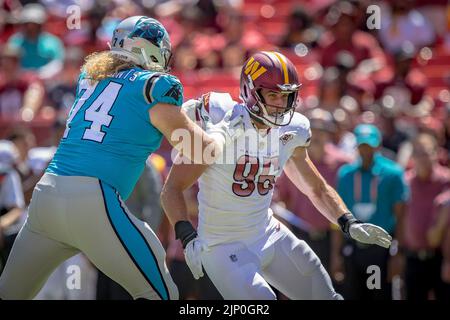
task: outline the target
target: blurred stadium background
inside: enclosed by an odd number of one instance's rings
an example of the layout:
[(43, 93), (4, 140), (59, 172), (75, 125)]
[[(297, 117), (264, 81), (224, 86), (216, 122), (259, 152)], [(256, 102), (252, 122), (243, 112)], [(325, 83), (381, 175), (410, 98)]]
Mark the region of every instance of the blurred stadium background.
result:
[[(239, 75), (241, 66), (248, 56), (258, 50), (280, 50), (295, 64), (302, 82), (298, 111), (309, 116), (314, 131), (312, 148), (320, 171), (336, 187), (339, 183), (338, 169), (341, 165), (359, 159), (353, 129), (359, 123), (375, 124), (383, 133), (381, 153), (402, 167), (409, 197), (402, 202), (403, 209), (389, 212), (403, 228), (398, 232), (399, 246), (381, 254), (378, 261), (382, 264), (383, 290), (365, 290), (367, 275), (365, 268), (377, 254), (336, 239), (336, 233), (329, 224), (318, 218), (313, 208), (307, 205), (299, 192), (291, 188), (284, 177), (280, 178), (274, 200), (276, 210), (300, 237), (306, 239), (321, 258), (344, 297), (354, 299), (450, 299), (450, 170), (450, 2), (443, 0), (368, 1), (302, 0), (117, 0), (113, 1), (73, 0), (50, 0), (34, 1), (0, 0), (0, 184), (0, 188), (7, 188), (4, 178), (10, 170), (16, 170), (21, 179), (25, 205), (29, 202), (33, 188), (51, 158), (65, 124), (65, 119), (73, 102), (78, 74), (85, 57), (95, 51), (106, 50), (115, 25), (128, 16), (145, 15), (159, 19), (166, 27), (171, 37), (173, 49), (172, 71), (182, 81), (186, 100), (210, 91), (229, 92), (235, 99), (239, 99)], [(184, 299), (215, 299), (220, 297), (207, 278), (195, 282), (185, 264), (181, 247), (175, 240), (159, 204), (159, 191), (170, 166), (170, 148), (166, 142), (160, 152), (149, 158), (147, 169), (128, 203), (131, 211), (154, 226), (167, 250), (169, 267)], [(126, 292), (95, 269), (83, 256), (76, 256), (57, 269), (37, 298), (46, 299), (130, 299)], [(11, 214), (9, 203), (0, 196), (0, 271), (27, 211)], [(196, 215), (196, 191), (195, 187), (186, 194), (193, 219)], [(378, 192), (374, 201), (383, 201), (383, 192)], [(80, 269), (81, 282), (73, 278)]]

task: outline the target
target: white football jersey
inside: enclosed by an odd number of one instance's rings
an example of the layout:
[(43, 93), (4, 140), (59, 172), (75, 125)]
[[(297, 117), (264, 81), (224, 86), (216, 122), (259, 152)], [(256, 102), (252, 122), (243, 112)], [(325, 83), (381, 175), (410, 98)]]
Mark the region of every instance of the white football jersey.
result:
[(308, 146), (311, 136), (310, 126), (307, 118), (296, 112), (289, 125), (265, 130), (256, 130), (248, 116), (248, 112), (244, 106), (232, 100), (230, 94), (210, 92), (202, 97), (202, 104), (195, 104), (191, 102), (186, 102), (183, 107), (189, 117), (203, 127), (202, 119), (208, 116), (213, 123), (219, 122), (227, 112), (245, 113), (248, 120), (245, 124), (246, 133), (225, 149), (223, 158), (218, 160), (205, 171), (199, 180), (199, 222), (198, 231), (200, 236), (210, 245), (226, 242), (251, 240), (263, 236), (269, 223), (271, 214), (269, 208), (272, 198), (275, 181), (280, 175), (284, 166), (297, 146)]

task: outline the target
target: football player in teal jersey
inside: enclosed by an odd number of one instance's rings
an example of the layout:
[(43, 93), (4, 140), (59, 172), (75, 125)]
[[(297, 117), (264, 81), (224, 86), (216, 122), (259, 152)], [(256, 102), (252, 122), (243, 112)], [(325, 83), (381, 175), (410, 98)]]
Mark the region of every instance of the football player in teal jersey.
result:
[[(124, 287), (134, 298), (157, 299), (178, 299), (178, 292), (165, 263), (165, 251), (155, 234), (148, 225), (130, 214), (123, 201), (127, 199), (143, 170), (148, 156), (159, 148), (163, 135), (175, 148), (181, 148), (175, 130), (184, 130), (192, 141), (201, 141), (201, 151), (213, 150), (212, 154), (217, 156), (227, 143), (233, 140), (242, 128), (240, 119), (231, 120), (233, 129), (227, 124), (211, 125), (206, 133), (186, 116), (180, 107), (183, 101), (183, 88), (178, 79), (168, 73), (171, 54), (171, 47), (168, 33), (161, 23), (154, 19), (143, 16), (135, 16), (123, 20), (114, 31), (110, 50), (93, 54), (87, 57), (78, 80), (76, 99), (68, 117), (65, 131), (57, 151), (46, 172), (35, 188), (29, 210), (29, 216), (17, 238), (0, 280), (0, 299), (29, 299), (35, 296), (55, 268), (61, 263), (81, 251), (103, 272)], [(193, 159), (197, 157), (193, 148), (181, 150), (186, 157)]]

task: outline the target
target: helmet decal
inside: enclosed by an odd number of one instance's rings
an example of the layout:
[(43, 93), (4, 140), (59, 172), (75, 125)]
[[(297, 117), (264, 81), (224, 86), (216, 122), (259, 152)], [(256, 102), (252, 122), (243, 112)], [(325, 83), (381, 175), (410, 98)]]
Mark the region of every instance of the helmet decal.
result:
[(289, 84), (289, 77), (287, 69), (286, 64), (283, 59), (280, 55), (281, 54), (275, 53), (277, 52), (272, 52), (279, 60), (282, 66), (283, 76), (284, 74), (284, 80), (285, 84)]
[(159, 22), (153, 19), (145, 17), (142, 17), (136, 24), (134, 28), (130, 33), (128, 37), (131, 38), (136, 37), (145, 39), (149, 41), (155, 45), (159, 47), (161, 46), (161, 42), (165, 35), (165, 31)]
[(253, 81), (255, 80), (267, 71), (267, 69), (262, 66), (259, 68), (258, 68), (260, 64), (256, 61), (255, 61), (252, 56), (246, 65), (246, 68), (244, 72), (246, 75), (250, 75), (250, 76)]

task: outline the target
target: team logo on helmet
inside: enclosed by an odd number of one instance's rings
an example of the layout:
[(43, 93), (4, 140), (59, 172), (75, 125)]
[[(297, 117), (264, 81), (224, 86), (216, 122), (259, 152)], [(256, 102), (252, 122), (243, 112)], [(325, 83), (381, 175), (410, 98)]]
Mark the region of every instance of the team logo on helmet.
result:
[(142, 17), (136, 24), (134, 28), (129, 35), (130, 38), (136, 37), (143, 38), (149, 41), (160, 48), (161, 43), (165, 35), (165, 31), (161, 27), (160, 23), (150, 18)]
[(267, 69), (264, 67), (259, 65), (261, 64), (257, 61), (256, 62), (252, 56), (246, 65), (246, 68), (244, 72), (245, 74), (250, 76), (253, 81), (254, 81), (266, 72), (267, 72)]
[(111, 46), (111, 51), (126, 61), (130, 61), (149, 70), (168, 72), (171, 58), (171, 49), (170, 38), (164, 26), (158, 21), (152, 18), (141, 16), (132, 16), (121, 21), (114, 31)]

